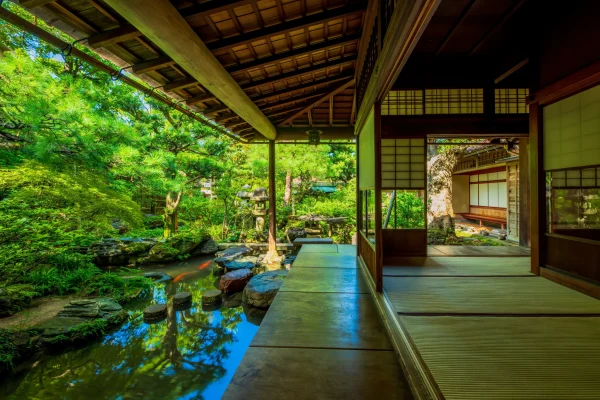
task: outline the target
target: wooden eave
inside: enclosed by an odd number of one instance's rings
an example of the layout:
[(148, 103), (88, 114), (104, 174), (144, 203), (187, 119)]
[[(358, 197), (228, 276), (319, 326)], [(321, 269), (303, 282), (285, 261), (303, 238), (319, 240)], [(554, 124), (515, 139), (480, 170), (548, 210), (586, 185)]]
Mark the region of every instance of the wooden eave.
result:
[[(301, 126), (341, 127), (354, 125), (354, 84), (348, 85), (316, 107), (310, 108), (311, 100), (318, 99), (337, 88), (340, 82), (350, 78), (356, 68), (367, 0), (332, 0), (325, 2), (318, 0), (210, 0), (201, 2), (189, 0), (172, 0), (171, 4), (239, 87), (259, 112), (274, 125)], [(160, 90), (236, 134), (243, 141), (250, 141), (262, 135), (253, 127), (254, 120), (245, 120), (194, 78), (194, 74), (184, 68), (169, 56), (166, 51), (137, 29), (136, 25), (108, 5), (115, 0), (20, 0), (21, 4), (38, 17), (77, 39), (88, 38), (83, 44)], [(154, 1), (163, 5), (166, 0), (148, 0), (144, 5), (151, 8)]]

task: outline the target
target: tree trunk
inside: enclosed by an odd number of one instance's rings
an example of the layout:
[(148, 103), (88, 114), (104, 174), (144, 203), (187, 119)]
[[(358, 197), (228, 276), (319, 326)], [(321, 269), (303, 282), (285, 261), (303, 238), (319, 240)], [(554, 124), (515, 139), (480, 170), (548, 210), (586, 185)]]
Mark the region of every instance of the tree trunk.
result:
[(464, 152), (464, 148), (457, 146), (433, 156), (428, 163), (428, 184), (427, 189), (430, 202), (428, 209), (428, 229), (440, 231), (443, 236), (450, 240), (456, 240), (454, 217), (454, 213), (452, 203), (452, 178), (453, 172), (462, 155)]
[(286, 173), (286, 179), (284, 195), (284, 206), (288, 206), (290, 204), (292, 193), (292, 172), (288, 170)]
[(182, 192), (180, 191), (177, 195), (176, 199), (172, 199), (171, 192), (169, 192), (166, 197), (166, 202), (164, 212), (164, 229), (163, 236), (167, 238), (177, 231), (178, 227), (178, 210), (181, 200)]

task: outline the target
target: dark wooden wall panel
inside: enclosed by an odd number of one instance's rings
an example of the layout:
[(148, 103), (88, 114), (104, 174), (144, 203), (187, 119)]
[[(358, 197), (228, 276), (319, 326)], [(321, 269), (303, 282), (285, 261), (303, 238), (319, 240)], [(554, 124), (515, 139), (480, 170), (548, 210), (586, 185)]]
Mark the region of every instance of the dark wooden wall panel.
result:
[(546, 265), (558, 269), (568, 272), (574, 275), (578, 276), (600, 283), (600, 242), (583, 239), (571, 238), (555, 235), (546, 235)]
[(400, 229), (394, 230), (386, 229), (382, 231), (382, 244), (384, 260), (391, 257), (414, 256), (426, 256), (427, 250), (427, 231), (424, 229)]
[(368, 269), (375, 283), (377, 278), (376, 270), (375, 251), (373, 247), (369, 241), (365, 238), (363, 233), (359, 231), (358, 238), (358, 253), (362, 258)]
[(598, 40), (600, 36), (600, 25), (597, 20), (600, 13), (600, 1), (574, 1), (567, 6), (562, 2), (545, 2), (539, 10), (546, 13), (537, 17), (537, 22), (540, 26), (542, 40), (541, 45), (539, 85), (543, 87), (555, 82), (595, 62), (600, 60), (600, 46)]

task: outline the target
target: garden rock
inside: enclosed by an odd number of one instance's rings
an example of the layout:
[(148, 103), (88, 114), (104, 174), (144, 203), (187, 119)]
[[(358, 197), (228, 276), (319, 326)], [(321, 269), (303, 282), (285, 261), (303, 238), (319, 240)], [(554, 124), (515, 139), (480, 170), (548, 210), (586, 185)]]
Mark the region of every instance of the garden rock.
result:
[(288, 275), (288, 270), (278, 270), (274, 271), (270, 271), (253, 277), (246, 286), (243, 293), (243, 303), (260, 308), (268, 308), (272, 303), (278, 291), (283, 283), (284, 278)]
[(168, 313), (166, 304), (156, 304), (148, 307), (144, 309), (143, 313), (144, 321), (149, 322), (158, 322), (166, 318)]
[(173, 278), (169, 275), (163, 272), (147, 272), (143, 274), (143, 277), (149, 278), (154, 280), (156, 282), (154, 283), (166, 282), (172, 280)]
[(243, 290), (253, 276), (252, 272), (248, 269), (241, 269), (239, 270), (231, 271), (222, 276), (220, 280), (220, 289), (223, 293), (228, 294), (239, 292)]
[(226, 308), (234, 308), (238, 307), (242, 305), (242, 294), (243, 293), (239, 292), (225, 297), (223, 297), (223, 306)]
[(235, 270), (246, 269), (252, 269), (257, 266), (258, 261), (258, 257), (254, 256), (248, 256), (246, 257), (242, 257), (235, 260), (226, 261), (221, 263), (221, 266), (225, 268), (227, 272)]
[(214, 259), (215, 263), (225, 268), (224, 263), (228, 261), (232, 261), (251, 254), (252, 250), (247, 247), (242, 246), (238, 247), (234, 247), (226, 249), (223, 251), (216, 253), (217, 258)]
[(60, 345), (66, 342), (70, 342), (84, 340), (88, 340), (101, 335), (103, 331), (101, 329), (91, 332), (79, 332), (80, 328), (84, 327), (101, 319), (103, 326), (113, 326), (121, 323), (129, 317), (127, 313), (115, 300), (108, 298), (97, 298), (95, 299), (81, 299), (73, 300), (67, 305), (54, 317), (37, 325), (34, 328), (40, 331), (43, 345)]
[(212, 239), (207, 239), (199, 244), (197, 248), (195, 248), (191, 254), (194, 255), (210, 255), (215, 254), (218, 250), (218, 246), (216, 242)]
[(60, 311), (56, 317), (92, 319), (101, 318), (108, 320), (124, 312), (122, 306), (110, 298), (100, 298), (96, 299), (83, 299), (73, 300)]

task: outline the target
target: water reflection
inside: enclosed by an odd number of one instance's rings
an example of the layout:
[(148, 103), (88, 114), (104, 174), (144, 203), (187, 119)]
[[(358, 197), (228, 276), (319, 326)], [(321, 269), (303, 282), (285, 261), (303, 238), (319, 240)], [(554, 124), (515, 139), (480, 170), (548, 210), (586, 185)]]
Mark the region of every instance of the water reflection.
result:
[[(0, 397), (17, 398), (69, 399), (216, 399), (221, 397), (257, 330), (255, 315), (251, 317), (252, 323), (247, 320), (242, 305), (233, 297), (226, 300), (220, 309), (212, 311), (203, 310), (200, 303), (202, 291), (213, 289), (215, 278), (209, 268), (198, 269), (198, 260), (191, 260), (183, 265), (167, 266), (161, 270), (179, 279), (163, 284), (157, 284), (152, 294), (147, 298), (128, 305), (131, 319), (119, 329), (86, 347), (58, 355), (45, 355), (29, 369), (4, 382), (0, 391)], [(168, 303), (168, 314), (166, 319), (153, 325), (143, 322), (143, 308), (155, 303)], [(172, 295), (182, 291), (192, 292), (193, 300), (192, 307), (184, 311), (176, 311), (171, 300)]]

